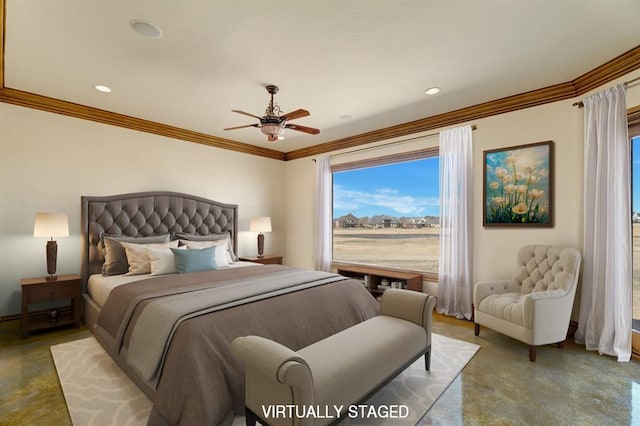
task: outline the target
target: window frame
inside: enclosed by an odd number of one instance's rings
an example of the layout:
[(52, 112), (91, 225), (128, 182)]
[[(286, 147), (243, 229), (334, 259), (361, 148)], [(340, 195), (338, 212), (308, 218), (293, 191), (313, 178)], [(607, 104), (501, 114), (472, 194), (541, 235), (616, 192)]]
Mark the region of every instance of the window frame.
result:
[[(332, 202), (332, 213), (333, 211), (333, 201), (334, 197), (333, 190), (333, 173), (372, 167), (387, 165), (398, 163), (437, 157), (439, 157), (439, 146), (435, 146), (400, 153), (374, 157), (331, 165), (332, 185), (332, 192), (331, 196)], [(331, 257), (332, 255), (331, 263), (334, 268), (341, 266), (369, 266), (375, 268), (379, 268), (404, 272), (412, 272), (422, 274), (425, 280), (438, 282), (438, 271), (426, 271), (376, 265), (363, 264), (337, 260), (333, 259), (333, 226), (332, 224)]]

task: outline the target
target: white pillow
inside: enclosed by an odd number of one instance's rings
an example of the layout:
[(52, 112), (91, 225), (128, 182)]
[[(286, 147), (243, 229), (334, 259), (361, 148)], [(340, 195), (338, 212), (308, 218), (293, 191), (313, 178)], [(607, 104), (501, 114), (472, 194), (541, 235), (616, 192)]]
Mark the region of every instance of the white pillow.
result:
[(185, 245), (188, 249), (200, 249), (212, 247), (216, 247), (215, 254), (215, 258), (216, 264), (218, 268), (225, 267), (229, 266), (230, 263), (229, 258), (230, 256), (227, 251), (227, 247), (228, 243), (227, 238), (222, 240), (212, 241), (200, 241), (180, 240), (181, 244)]
[(125, 275), (130, 275), (149, 274), (151, 271), (151, 267), (149, 257), (147, 251), (148, 248), (171, 248), (169, 247), (178, 248), (178, 240), (163, 243), (141, 244), (121, 242), (122, 245), (125, 249), (129, 266), (129, 272)]
[[(151, 275), (160, 275), (176, 273), (176, 268), (174, 255), (170, 248), (152, 248), (146, 247), (150, 263), (150, 271)], [(186, 250), (186, 246), (176, 248)]]

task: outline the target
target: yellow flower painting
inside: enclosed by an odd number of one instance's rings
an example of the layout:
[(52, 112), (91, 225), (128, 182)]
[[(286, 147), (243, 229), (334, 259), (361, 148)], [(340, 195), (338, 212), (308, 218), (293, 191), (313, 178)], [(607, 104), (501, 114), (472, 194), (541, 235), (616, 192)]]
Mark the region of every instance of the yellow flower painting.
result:
[(542, 142), (499, 149), (484, 151), (484, 189), (483, 222), (485, 226), (500, 225), (552, 226), (552, 189), (553, 141)]

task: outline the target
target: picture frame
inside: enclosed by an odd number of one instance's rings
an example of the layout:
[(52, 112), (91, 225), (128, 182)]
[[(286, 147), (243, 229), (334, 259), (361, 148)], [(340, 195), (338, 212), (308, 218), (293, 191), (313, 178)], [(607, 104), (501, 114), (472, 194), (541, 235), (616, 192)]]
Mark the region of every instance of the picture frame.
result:
[(483, 227), (497, 226), (526, 227), (553, 227), (554, 151), (554, 141), (539, 142), (483, 151)]

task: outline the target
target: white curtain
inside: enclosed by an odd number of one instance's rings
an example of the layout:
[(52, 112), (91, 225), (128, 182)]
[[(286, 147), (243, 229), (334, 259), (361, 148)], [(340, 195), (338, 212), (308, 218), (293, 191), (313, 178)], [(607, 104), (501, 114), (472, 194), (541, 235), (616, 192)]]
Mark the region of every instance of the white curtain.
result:
[(441, 132), (439, 143), (440, 187), (440, 246), (438, 296), (436, 308), (438, 312), (462, 318), (471, 319), (472, 313), (472, 249), (471, 241), (472, 233), (472, 180), (473, 176), (472, 131), (470, 125)]
[(331, 268), (332, 204), (332, 179), (330, 165), (330, 158), (326, 156), (315, 158), (316, 162), (316, 218), (315, 239), (316, 243), (315, 252), (315, 266), (316, 270), (329, 272)]
[(584, 193), (584, 240), (581, 307), (578, 328), (574, 337), (577, 342), (584, 343), (587, 349), (617, 357), (618, 361), (629, 361), (631, 352), (632, 294), (632, 266), (630, 186), (631, 182), (631, 158), (628, 134), (625, 85), (621, 84), (584, 99), (585, 115)]

